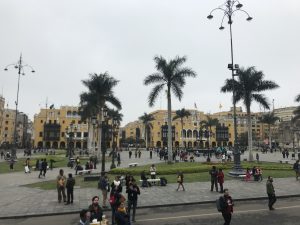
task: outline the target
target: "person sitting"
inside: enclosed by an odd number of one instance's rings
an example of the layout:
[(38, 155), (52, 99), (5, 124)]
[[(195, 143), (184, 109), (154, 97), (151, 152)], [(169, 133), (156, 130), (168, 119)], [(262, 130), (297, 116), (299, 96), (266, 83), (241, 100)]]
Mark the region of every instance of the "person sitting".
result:
[(150, 182), (147, 182), (147, 178), (148, 179), (146, 176), (145, 171), (146, 170), (142, 171), (141, 176), (142, 183), (142, 187), (147, 187), (151, 186)]

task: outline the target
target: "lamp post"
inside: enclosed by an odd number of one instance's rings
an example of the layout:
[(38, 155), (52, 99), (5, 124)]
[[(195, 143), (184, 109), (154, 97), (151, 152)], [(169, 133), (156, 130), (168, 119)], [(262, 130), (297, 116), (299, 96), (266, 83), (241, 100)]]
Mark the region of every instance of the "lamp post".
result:
[(109, 168), (113, 169), (116, 168), (115, 162), (116, 146), (116, 140), (118, 125), (119, 125), (117, 119), (115, 118), (113, 118), (112, 123), (112, 136), (113, 140), (112, 147), (113, 147), (112, 154), (112, 160), (111, 167)]
[[(73, 124), (75, 123), (71, 123), (70, 126), (71, 127), (66, 127), (66, 134), (68, 146), (67, 157), (71, 158), (73, 157), (74, 145), (73, 141), (74, 141), (75, 134), (77, 131), (77, 127)], [(73, 144), (73, 146), (70, 146), (71, 141)]]
[(240, 153), (238, 148), (237, 135), (237, 124), (236, 111), (235, 90), (235, 81), (234, 77), (239, 75), (236, 75), (236, 72), (239, 68), (238, 64), (234, 64), (233, 55), (233, 51), (232, 30), (232, 16), (237, 12), (242, 12), (246, 14), (247, 16), (247, 21), (251, 21), (253, 19), (246, 11), (241, 9), (243, 5), (237, 0), (227, 0), (223, 5), (212, 10), (208, 16), (207, 17), (208, 19), (212, 19), (213, 17), (212, 13), (217, 10), (221, 10), (224, 14), (222, 18), (221, 25), (218, 29), (223, 30), (224, 28), (223, 24), (225, 17), (227, 17), (230, 30), (230, 35), (231, 57), (231, 62), (232, 63), (228, 64), (228, 69), (231, 70), (232, 79), (233, 83), (233, 109), (234, 131), (234, 170), (229, 173), (232, 175), (236, 175), (236, 176), (240, 174), (242, 169), (240, 163)]
[(91, 146), (92, 148), (93, 156), (96, 156), (96, 153), (95, 146), (96, 148), (95, 143), (95, 130), (97, 123), (97, 119), (96, 117), (92, 117), (92, 124), (93, 128), (92, 137), (92, 142)]
[(7, 65), (4, 70), (8, 72), (8, 68), (12, 66), (16, 69), (18, 69), (18, 78), (17, 93), (17, 97), (15, 102), (16, 108), (15, 117), (14, 130), (13, 143), (11, 151), (12, 158), (16, 158), (17, 142), (18, 144), (17, 135), (17, 119), (18, 113), (19, 95), (20, 78), (20, 74), (21, 75), (25, 76), (25, 68), (28, 67), (30, 68), (32, 73), (36, 72), (35, 71), (30, 65), (26, 64), (24, 66), (24, 63), (22, 59), (22, 54), (21, 54), (18, 62)]
[(104, 120), (105, 121), (101, 121), (101, 129), (102, 133), (101, 137), (102, 139), (101, 150), (99, 149), (97, 150), (101, 151), (102, 155), (101, 166), (101, 172), (105, 172), (105, 162), (106, 146), (107, 133), (108, 125), (107, 110), (105, 107), (103, 110), (102, 108), (102, 113)]

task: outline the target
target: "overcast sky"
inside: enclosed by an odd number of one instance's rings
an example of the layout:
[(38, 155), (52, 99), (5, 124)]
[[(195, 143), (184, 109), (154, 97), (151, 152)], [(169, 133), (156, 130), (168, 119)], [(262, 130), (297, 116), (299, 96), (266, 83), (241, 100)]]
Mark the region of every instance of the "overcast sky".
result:
[[(188, 78), (184, 90), (184, 96), (181, 102), (173, 98), (172, 106), (174, 110), (184, 107), (193, 110), (195, 102), (198, 109), (207, 113), (218, 112), (220, 103), (224, 112), (232, 106), (231, 95), (220, 93), (220, 88), (226, 79), (231, 77), (231, 72), (226, 68), (230, 60), (230, 44), (228, 23), (224, 22), (225, 30), (219, 31), (222, 16), (222, 12), (216, 12), (212, 21), (206, 18), (212, 9), (224, 4), (224, 0), (80, 0), (0, 0), (0, 68), (18, 61), (21, 52), (26, 63), (34, 67), (36, 73), (32, 74), (28, 69), (26, 75), (21, 77), (19, 101), (19, 110), (26, 113), (32, 118), (34, 114), (39, 112), (39, 107), (45, 107), (46, 97), (49, 104), (54, 104), (57, 109), (62, 105), (78, 105), (80, 93), (86, 90), (80, 81), (88, 78), (89, 73), (102, 73), (106, 71), (120, 81), (115, 90), (115, 95), (122, 101), (123, 124), (135, 120), (145, 112), (149, 112), (159, 109), (166, 109), (167, 105), (165, 95), (160, 96), (153, 108), (148, 108), (147, 97), (152, 87), (143, 85), (144, 78), (155, 71), (153, 57), (157, 54), (169, 59), (179, 56), (188, 56), (186, 66), (190, 67), (199, 75), (195, 78)], [(300, 93), (300, 0), (243, 0), (243, 7), (254, 19), (250, 22), (246, 21), (247, 16), (240, 12), (233, 17), (233, 37), (234, 61), (243, 67), (254, 66), (265, 73), (265, 79), (272, 80), (280, 85), (280, 89), (265, 92), (270, 101), (274, 98), (275, 108), (295, 105), (295, 96)], [(17, 70), (12, 68), (7, 72), (0, 70), (0, 89), (10, 108), (15, 108), (17, 85)], [(253, 104), (252, 111), (260, 111), (259, 105)]]

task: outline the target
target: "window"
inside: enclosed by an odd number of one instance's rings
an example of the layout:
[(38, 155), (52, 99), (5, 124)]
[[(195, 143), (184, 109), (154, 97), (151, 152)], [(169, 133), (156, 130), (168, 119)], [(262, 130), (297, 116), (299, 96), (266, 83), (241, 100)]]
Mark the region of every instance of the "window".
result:
[(41, 120), (40, 123), (43, 123), (43, 120)]
[(65, 122), (63, 119), (62, 123), (64, 124)]
[(65, 132), (61, 132), (61, 137), (65, 137)]
[(57, 120), (54, 120), (54, 124), (57, 124)]
[(7, 119), (9, 116), (9, 114), (6, 114)]
[(8, 130), (8, 127), (5, 127), (5, 130)]
[(43, 132), (39, 132), (39, 137), (43, 137)]
[(88, 136), (88, 132), (84, 132), (84, 137), (87, 138)]
[(6, 121), (5, 124), (8, 124), (8, 121)]

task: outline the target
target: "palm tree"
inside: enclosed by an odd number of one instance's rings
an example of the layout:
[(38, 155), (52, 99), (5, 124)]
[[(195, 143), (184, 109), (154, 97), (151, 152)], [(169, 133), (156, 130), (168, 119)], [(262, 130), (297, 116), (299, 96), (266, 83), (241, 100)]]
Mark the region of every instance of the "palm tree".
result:
[(212, 133), (212, 128), (213, 126), (217, 126), (219, 124), (219, 120), (216, 118), (212, 118), (212, 117), (208, 115), (206, 120), (204, 120), (200, 121), (201, 126), (206, 128), (206, 130), (207, 128), (209, 132), (208, 137), (208, 141), (209, 147), (210, 149), (210, 137)]
[(269, 134), (269, 145), (270, 149), (272, 148), (271, 135), (272, 134), (271, 131), (271, 125), (274, 125), (276, 121), (278, 121), (280, 118), (276, 116), (275, 116), (273, 112), (269, 112), (269, 113), (263, 115), (260, 121), (262, 123), (268, 124)]
[(269, 109), (269, 104), (266, 97), (261, 92), (274, 89), (279, 87), (274, 81), (264, 80), (264, 75), (262, 71), (258, 71), (253, 67), (249, 67), (245, 69), (243, 68), (237, 71), (238, 80), (228, 79), (225, 81), (225, 85), (221, 88), (221, 92), (231, 92), (235, 89), (235, 96), (232, 100), (236, 103), (242, 100), (246, 108), (247, 114), (248, 135), (249, 155), (249, 161), (253, 161), (252, 146), (252, 137), (251, 114), (251, 105), (253, 101), (255, 101), (262, 105), (264, 108)]
[[(300, 106), (298, 106), (293, 112), (294, 116), (292, 122), (294, 123), (298, 121), (300, 121)], [(295, 101), (300, 103), (300, 94), (296, 96)]]
[(140, 115), (139, 120), (141, 120), (144, 125), (144, 129), (145, 135), (144, 133), (145, 137), (145, 141), (146, 149), (148, 149), (148, 128), (152, 128), (152, 125), (153, 124), (149, 123), (155, 119), (152, 114), (143, 113), (145, 114), (141, 116)]
[(189, 118), (187, 117), (191, 116), (191, 113), (183, 108), (180, 110), (176, 110), (176, 114), (173, 119), (173, 121), (177, 119), (180, 119), (181, 125), (181, 146), (184, 147), (183, 144), (183, 121), (184, 117)]
[[(119, 81), (110, 76), (106, 71), (105, 73), (99, 74), (93, 73), (95, 74), (90, 74), (90, 79), (82, 80), (83, 85), (88, 88), (88, 92), (85, 92), (80, 95), (80, 106), (85, 106), (94, 113), (95, 111), (97, 116), (102, 122), (102, 115), (103, 109), (106, 105), (106, 103), (110, 103), (118, 109), (120, 110), (122, 108), (119, 100), (114, 94), (113, 88), (117, 85)], [(101, 129), (99, 129), (98, 136), (98, 158), (100, 158), (101, 146)], [(105, 153), (106, 152), (102, 151), (102, 171), (105, 171)]]
[(156, 66), (157, 72), (147, 76), (144, 81), (144, 85), (156, 84), (152, 90), (149, 95), (148, 100), (150, 108), (153, 106), (160, 92), (166, 87), (167, 89), (168, 113), (168, 163), (171, 163), (172, 157), (172, 135), (171, 96), (171, 89), (175, 96), (181, 101), (183, 94), (182, 88), (183, 88), (186, 82), (185, 79), (187, 77), (196, 77), (196, 73), (192, 69), (185, 67), (181, 67), (186, 61), (186, 57), (180, 57), (178, 56), (168, 61), (161, 56), (155, 56), (154, 59)]
[[(82, 121), (85, 121), (86, 119), (88, 126), (88, 141), (87, 147), (88, 145), (88, 152), (91, 149), (96, 150), (93, 148), (95, 143), (94, 142), (93, 138), (94, 132), (94, 128), (92, 124), (92, 118), (96, 116), (97, 114), (95, 104), (91, 104), (91, 102), (88, 102), (84, 101), (85, 96), (85, 92), (80, 95), (80, 99), (79, 114), (80, 116)], [(93, 156), (95, 153), (96, 152), (93, 152)]]

